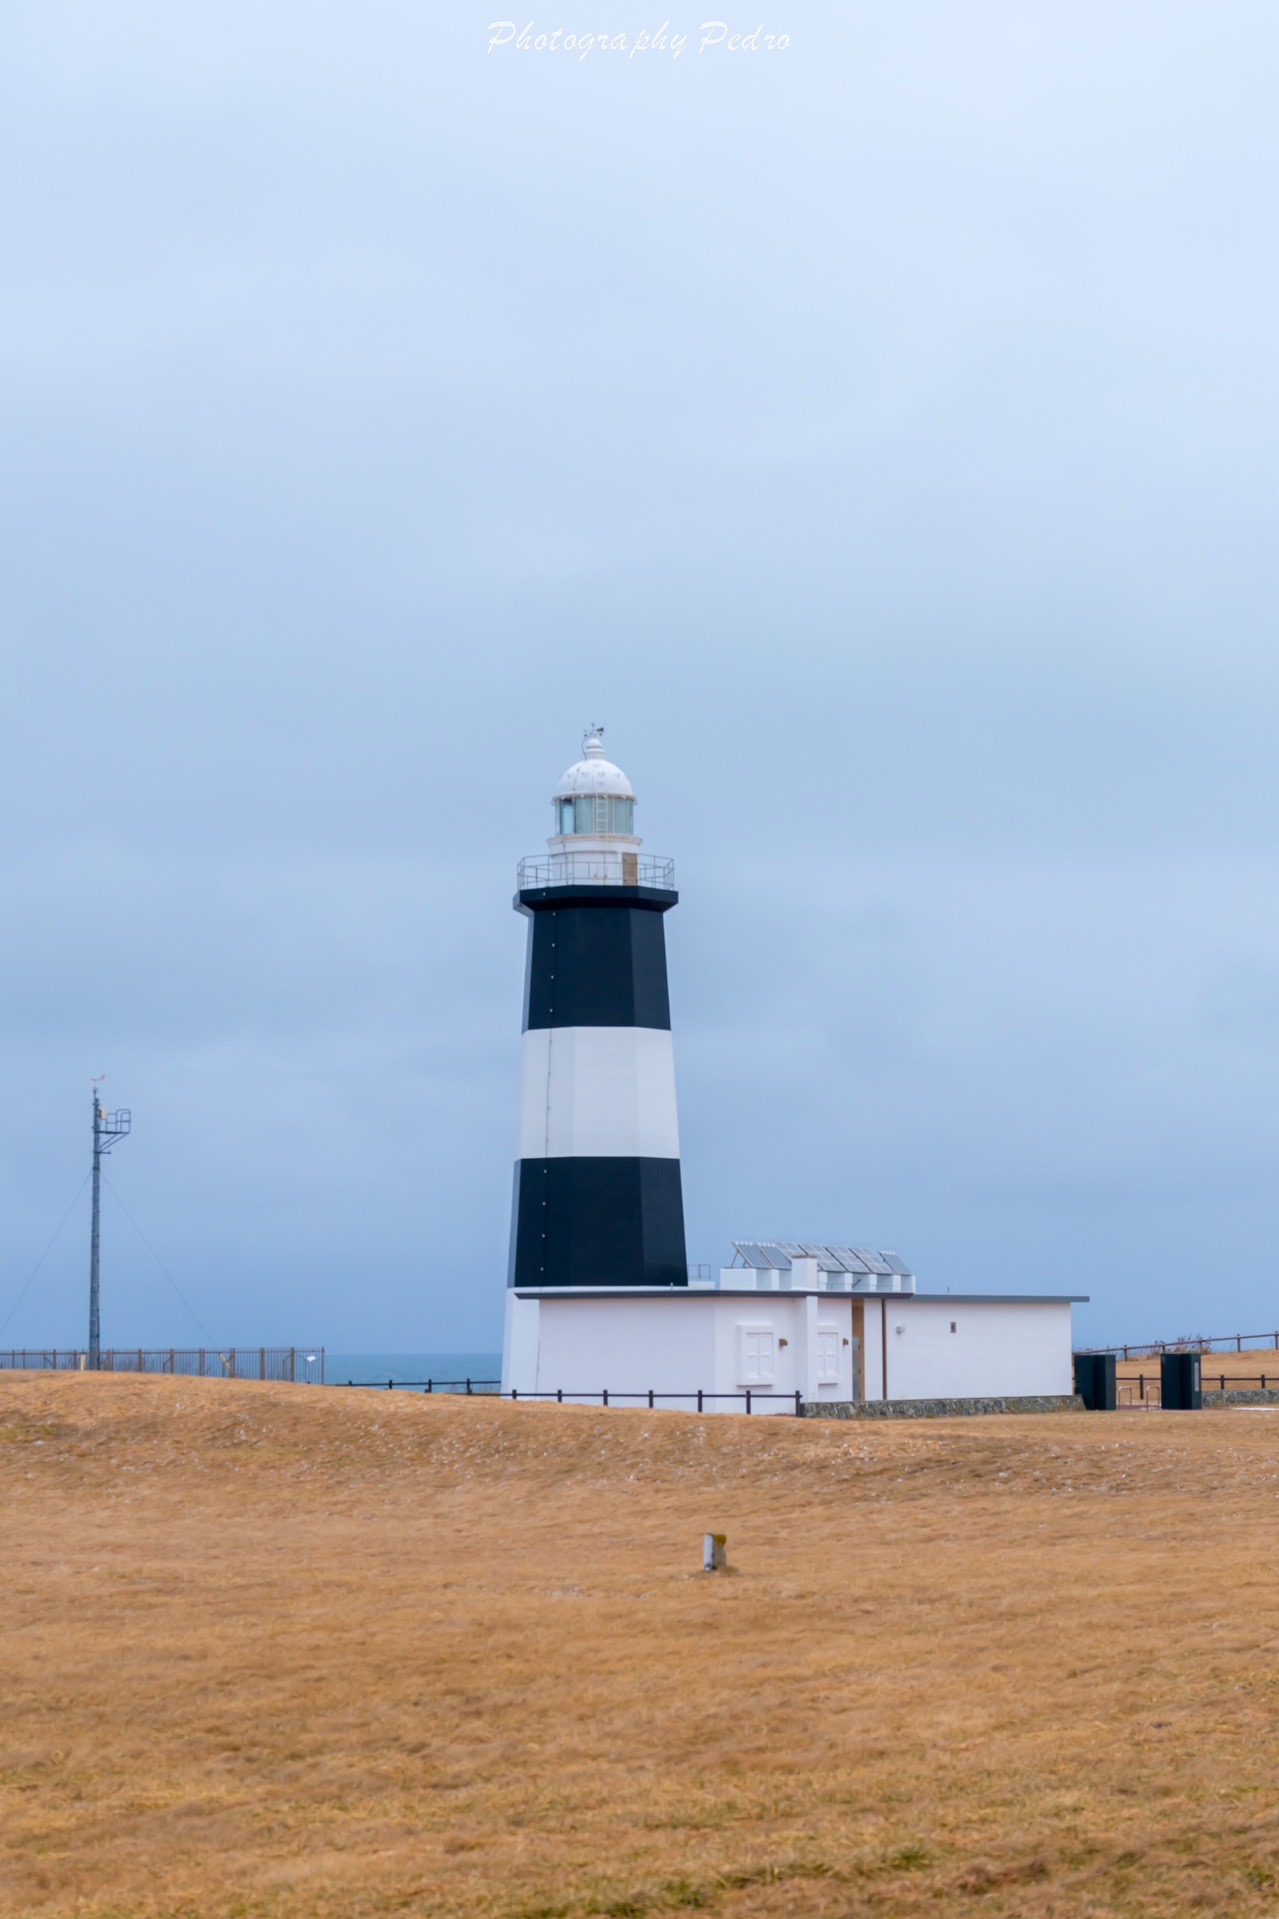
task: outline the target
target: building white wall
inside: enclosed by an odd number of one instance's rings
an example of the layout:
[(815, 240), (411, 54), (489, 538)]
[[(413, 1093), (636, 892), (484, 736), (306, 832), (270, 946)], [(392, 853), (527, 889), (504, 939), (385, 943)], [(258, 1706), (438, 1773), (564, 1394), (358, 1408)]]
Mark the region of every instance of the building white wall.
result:
[(507, 1289), (501, 1379), (501, 1391), (505, 1393), (533, 1386), (537, 1379), (540, 1318), (538, 1301), (521, 1299), (513, 1289)]
[[(512, 1290), (508, 1298), (503, 1364), (503, 1391), (576, 1395), (661, 1393), (686, 1395), (691, 1404), (697, 1392), (735, 1397), (705, 1401), (707, 1409), (742, 1412), (744, 1390), (751, 1387), (754, 1412), (788, 1411), (796, 1389), (807, 1399), (850, 1399), (853, 1394), (855, 1352), (850, 1298), (767, 1293), (743, 1298), (717, 1294), (593, 1297), (570, 1294), (521, 1300)], [(760, 1353), (767, 1352), (766, 1375), (759, 1373)]]
[[(711, 1297), (716, 1313), (716, 1393), (741, 1394), (749, 1386), (753, 1394), (775, 1394), (792, 1396), (797, 1389), (802, 1391), (804, 1330), (801, 1298), (766, 1294), (758, 1298)], [(750, 1374), (745, 1352), (747, 1336), (752, 1334), (771, 1344), (771, 1380)], [(758, 1410), (786, 1409), (786, 1403), (762, 1398)], [(741, 1401), (724, 1401), (720, 1409), (738, 1412), (744, 1410)]]
[[(864, 1325), (864, 1396), (871, 1400), (1066, 1394), (1072, 1390), (1070, 1305), (1054, 1301), (966, 1301), (962, 1298), (907, 1296), (872, 1298), (767, 1291), (743, 1296), (715, 1293), (612, 1297), (563, 1295), (523, 1300), (508, 1292), (503, 1364), (503, 1391), (578, 1394), (695, 1394), (741, 1395), (750, 1385), (758, 1412), (783, 1411), (796, 1389), (809, 1401), (852, 1399), (855, 1395), (856, 1323)], [(709, 1410), (742, 1411), (741, 1398), (705, 1402)], [(882, 1364), (887, 1344), (887, 1388)], [(769, 1378), (759, 1372), (763, 1353)]]
[(668, 1297), (578, 1297), (567, 1295), (533, 1302), (540, 1316), (534, 1375), (525, 1370), (511, 1382), (520, 1390), (574, 1394), (669, 1392), (695, 1394), (698, 1389), (713, 1391), (717, 1374), (715, 1298), (706, 1296), (673, 1300)]
[(867, 1381), (867, 1396), (900, 1399), (1068, 1394), (1073, 1391), (1070, 1303), (1051, 1301), (969, 1301), (917, 1296), (909, 1300), (884, 1299), (880, 1308), (887, 1316), (887, 1391), (879, 1380), (875, 1392)]
[(883, 1382), (883, 1339), (884, 1317), (889, 1308), (888, 1299), (867, 1299), (864, 1304), (864, 1397), (869, 1400), (879, 1400), (884, 1397)]

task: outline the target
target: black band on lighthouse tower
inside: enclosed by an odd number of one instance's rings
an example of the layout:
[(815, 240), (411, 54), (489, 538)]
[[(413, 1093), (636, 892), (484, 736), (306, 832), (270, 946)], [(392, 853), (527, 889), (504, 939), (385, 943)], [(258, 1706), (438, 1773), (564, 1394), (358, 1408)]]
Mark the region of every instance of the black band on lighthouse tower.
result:
[(510, 1285), (521, 1287), (685, 1286), (687, 1271), (663, 916), (677, 901), (668, 863), (639, 859), (632, 823), (633, 794), (622, 772), (604, 758), (597, 730), (586, 736), (586, 757), (565, 775), (554, 801), (557, 827), (549, 860), (523, 862), (515, 905), (530, 921), (526, 974), (519, 1138), (513, 1197)]

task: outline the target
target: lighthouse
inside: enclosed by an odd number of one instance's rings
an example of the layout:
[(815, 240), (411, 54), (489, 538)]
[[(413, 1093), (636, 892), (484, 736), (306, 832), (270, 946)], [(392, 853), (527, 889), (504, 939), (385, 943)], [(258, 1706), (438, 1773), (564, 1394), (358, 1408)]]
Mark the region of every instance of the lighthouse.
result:
[(897, 1253), (842, 1242), (738, 1239), (728, 1267), (687, 1268), (663, 917), (677, 902), (672, 864), (641, 853), (632, 784), (606, 756), (598, 726), (555, 790), (547, 854), (521, 861), (514, 905), (529, 920), (519, 1125), (500, 1390), (514, 1399), (675, 1407), (710, 1413), (859, 1416), (864, 1412), (1047, 1411), (1071, 1407), (1071, 1297), (951, 1291), (921, 1295), (913, 1271)]
[(600, 726), (584, 735), (582, 758), (567, 769), (552, 798), (553, 820), (547, 855), (521, 861), (514, 905), (529, 920), (509, 1283), (512, 1288), (688, 1287), (663, 915), (677, 903), (672, 862), (644, 855), (634, 830), (635, 794), (625, 774), (605, 756)]

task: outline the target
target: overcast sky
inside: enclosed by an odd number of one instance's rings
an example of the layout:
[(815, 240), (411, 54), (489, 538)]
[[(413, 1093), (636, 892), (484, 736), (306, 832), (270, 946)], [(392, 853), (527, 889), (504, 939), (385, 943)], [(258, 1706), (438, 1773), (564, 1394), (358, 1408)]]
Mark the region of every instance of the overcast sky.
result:
[[(16, 0), (6, 11), (0, 123), (4, 704), (0, 1320), (70, 1205), (71, 1215), (0, 1344), (84, 1340), (91, 1074), (135, 1117), (104, 1205), (104, 1342), (321, 1341), (341, 1350), (485, 1349), (501, 1338), (525, 925), (511, 910), (514, 867), (549, 831), (548, 796), (591, 720), (635, 783), (647, 850), (674, 857), (682, 902), (668, 920), (690, 1259), (726, 1263), (732, 1237), (831, 1238), (898, 1248), (930, 1288), (1089, 1292), (1077, 1329), (1093, 1339), (1257, 1330), (1279, 1322), (1279, 965), (1275, 459), (1279, 16), (1267, 3), (759, 0), (725, 25), (791, 37), (773, 52), (700, 46), (701, 12), (597, 0), (519, 14), (537, 33), (688, 34), (684, 52), (487, 48), (504, 1), (198, 0), (191, 5)], [(187, 1310), (119, 1207), (117, 1192), (191, 1305)]]

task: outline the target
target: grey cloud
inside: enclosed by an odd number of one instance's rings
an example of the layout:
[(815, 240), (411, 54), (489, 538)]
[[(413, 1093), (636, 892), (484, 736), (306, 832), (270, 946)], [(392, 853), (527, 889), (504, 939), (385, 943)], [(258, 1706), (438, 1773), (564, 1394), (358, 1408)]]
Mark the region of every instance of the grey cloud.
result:
[[(465, 9), (229, 4), (195, 15), (156, 4), (19, 9), (2, 87), (0, 208), (10, 291), (0, 325), (3, 874), (11, 928), (0, 961), (8, 1107), (0, 1122), (0, 1317), (81, 1178), (88, 1073), (138, 1113), (113, 1177), (220, 1337), (328, 1337), (333, 1345), (478, 1347), (495, 1337), (504, 1265), (522, 930), (508, 906), (515, 858), (539, 845), (550, 786), (594, 717), (636, 782), (649, 846), (676, 856), (684, 900), (670, 925), (692, 1258), (721, 1258), (732, 1234), (803, 1232), (900, 1244), (931, 1281), (1092, 1289), (1091, 1331), (1157, 1332), (1199, 1313), (1205, 1273), (1229, 1316), (1269, 1311), (1275, 777), (1273, 255), (1264, 185), (1276, 169), (1271, 11), (1087, 4), (1050, 18), (990, 0), (963, 9), (806, 6), (784, 66), (536, 67), (485, 56), (482, 16)], [(108, 1310), (123, 1336), (179, 1335), (181, 1311), (115, 1222)], [(82, 1249), (71, 1230), (10, 1337), (73, 1337), (82, 1319)]]

